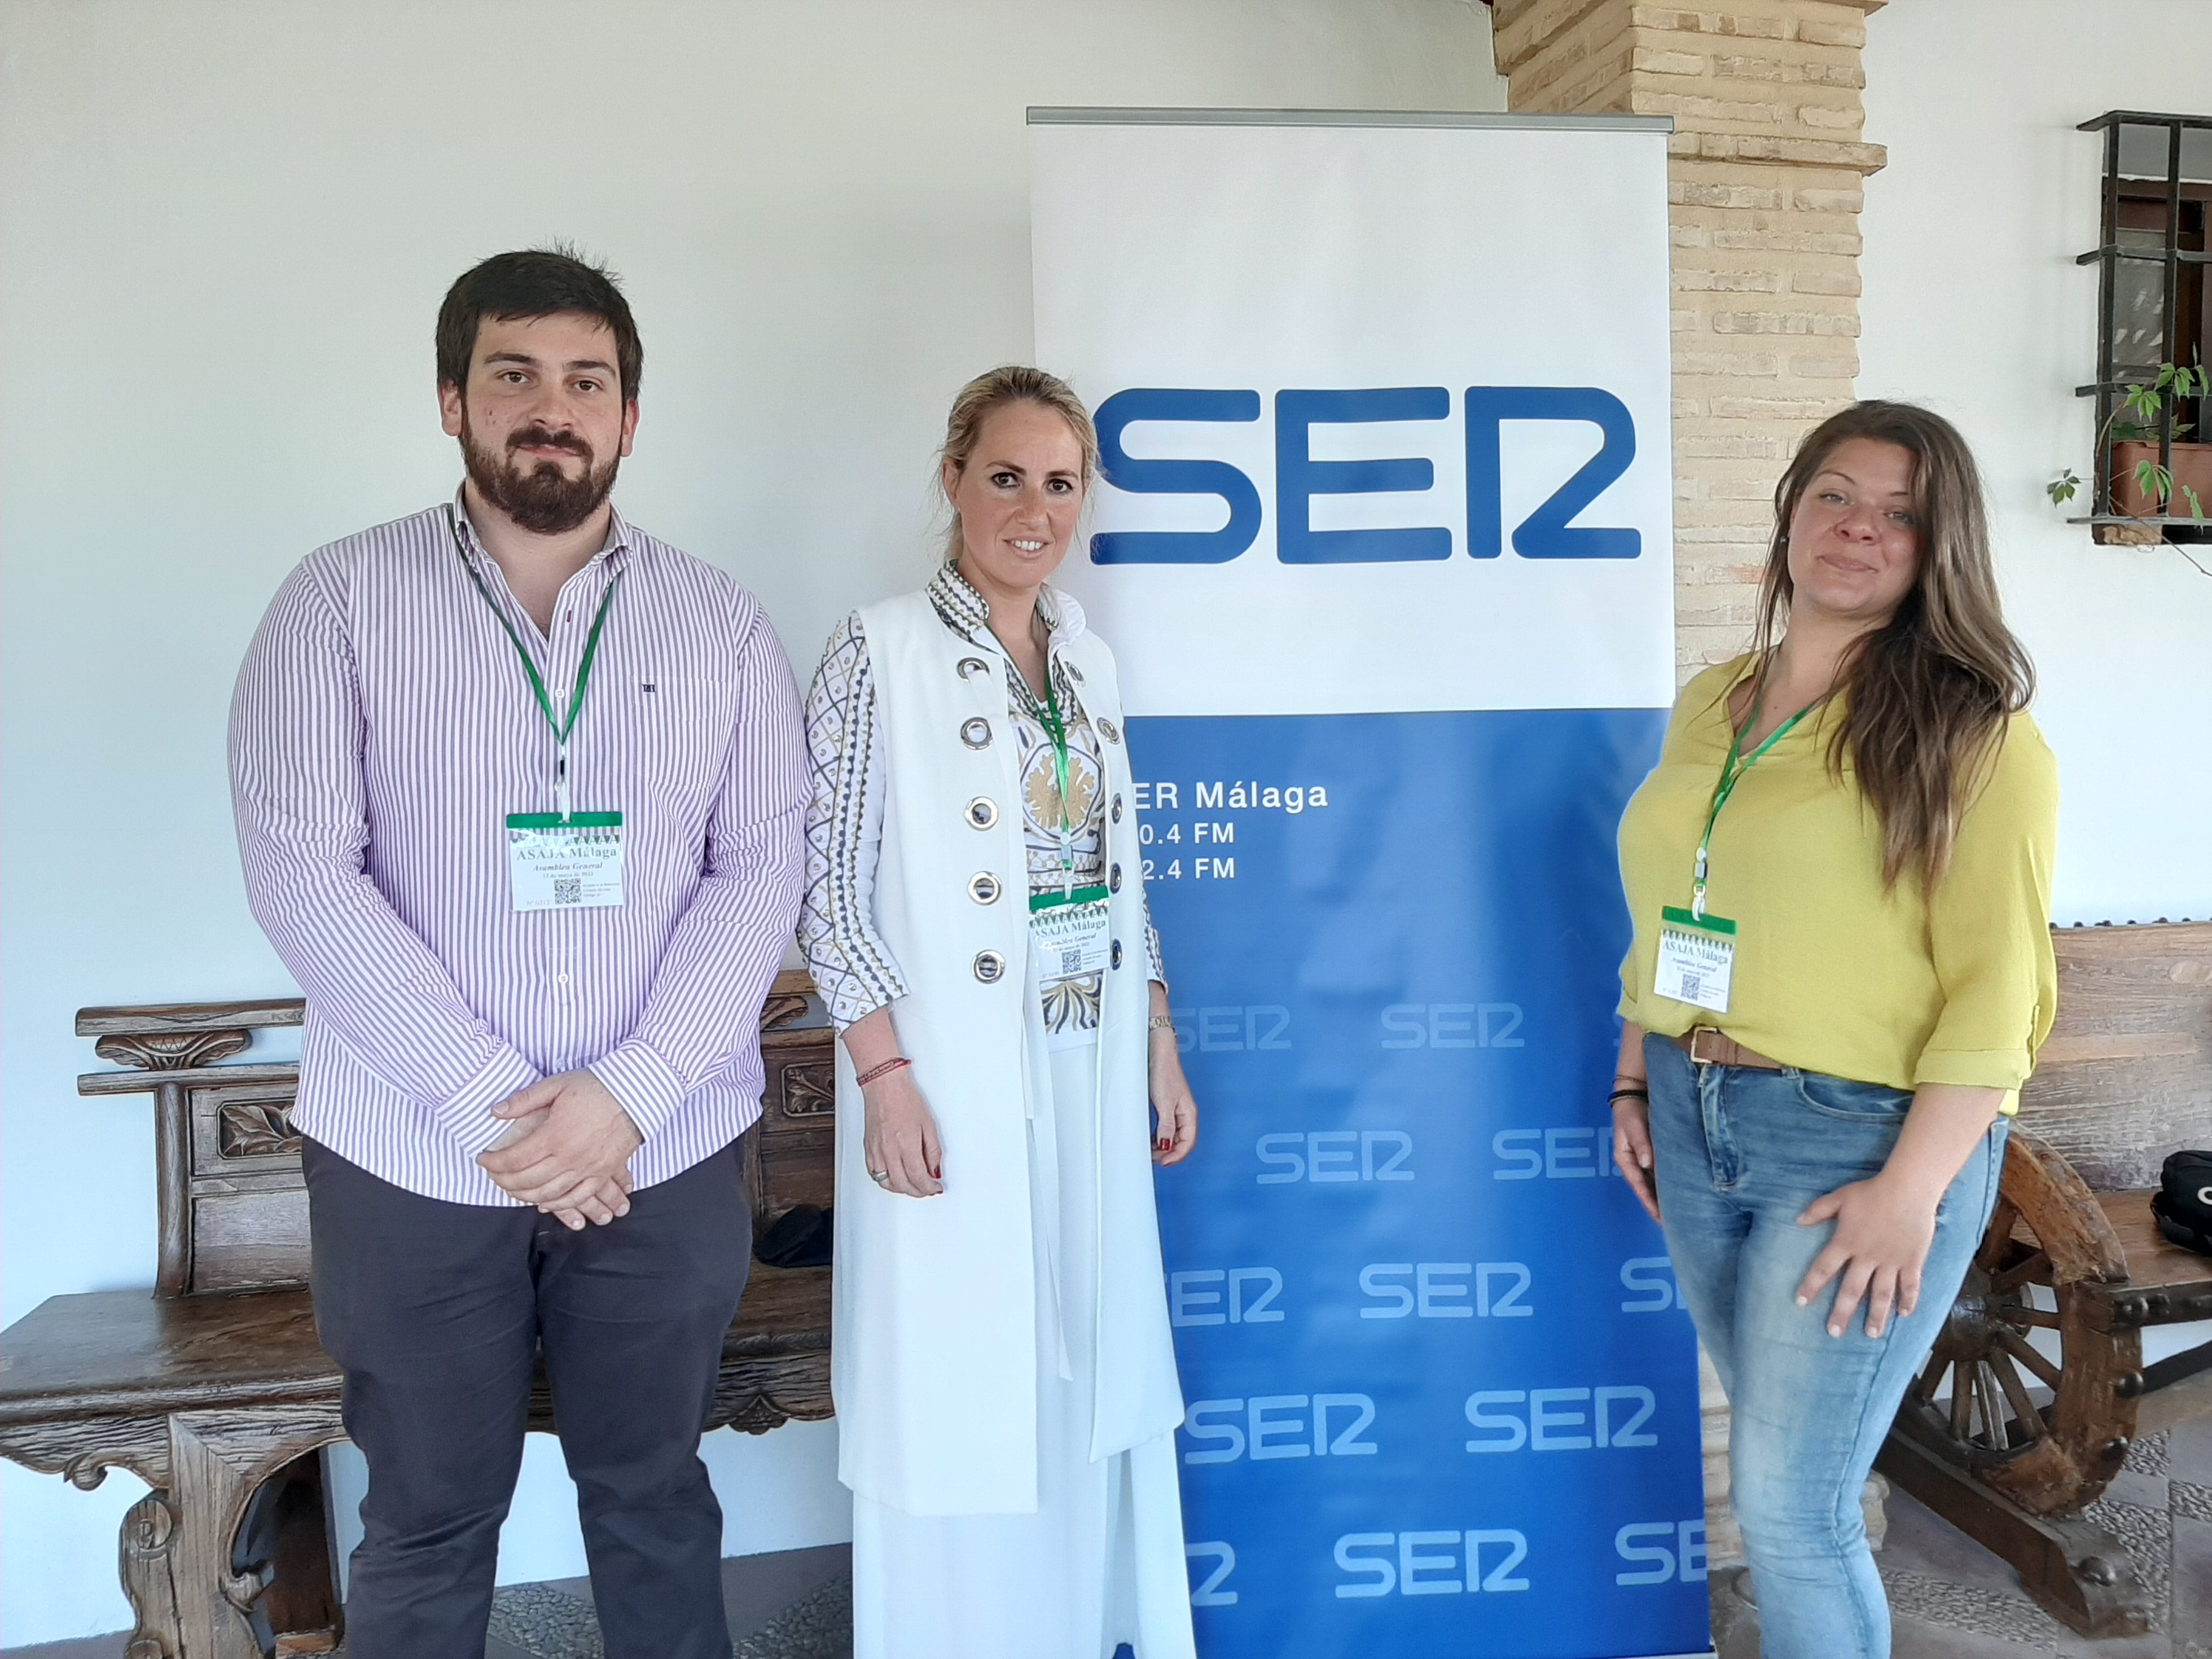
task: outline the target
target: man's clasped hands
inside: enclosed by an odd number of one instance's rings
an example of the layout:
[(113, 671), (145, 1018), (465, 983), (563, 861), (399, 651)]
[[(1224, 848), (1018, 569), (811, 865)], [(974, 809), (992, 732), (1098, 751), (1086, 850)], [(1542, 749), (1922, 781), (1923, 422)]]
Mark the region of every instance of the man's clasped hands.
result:
[(592, 1223), (605, 1224), (628, 1212), (632, 1182), (626, 1165), (643, 1139), (622, 1106), (593, 1073), (580, 1069), (548, 1078), (512, 1094), (492, 1115), (514, 1125), (501, 1139), (476, 1161), (504, 1191), (577, 1231)]

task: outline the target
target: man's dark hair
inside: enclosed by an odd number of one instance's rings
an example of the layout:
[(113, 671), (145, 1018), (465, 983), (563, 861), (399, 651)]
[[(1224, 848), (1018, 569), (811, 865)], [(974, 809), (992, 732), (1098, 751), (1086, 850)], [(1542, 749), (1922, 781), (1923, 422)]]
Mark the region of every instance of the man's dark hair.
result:
[(460, 276), (451, 287), (441, 306), (436, 328), (436, 360), (439, 384), (465, 388), (482, 319), (533, 319), (563, 313), (578, 313), (600, 319), (613, 332), (623, 401), (635, 399), (641, 378), (642, 348), (632, 315), (613, 272), (582, 259), (563, 244), (549, 248), (506, 252), (486, 259)]

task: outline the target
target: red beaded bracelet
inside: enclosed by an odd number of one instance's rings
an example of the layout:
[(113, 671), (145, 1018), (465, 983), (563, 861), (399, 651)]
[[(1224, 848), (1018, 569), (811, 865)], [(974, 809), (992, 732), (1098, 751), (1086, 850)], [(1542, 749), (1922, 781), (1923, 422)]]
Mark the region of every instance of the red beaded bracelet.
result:
[(860, 1075), (857, 1079), (858, 1085), (864, 1088), (868, 1085), (910, 1065), (911, 1061), (902, 1056), (896, 1056)]

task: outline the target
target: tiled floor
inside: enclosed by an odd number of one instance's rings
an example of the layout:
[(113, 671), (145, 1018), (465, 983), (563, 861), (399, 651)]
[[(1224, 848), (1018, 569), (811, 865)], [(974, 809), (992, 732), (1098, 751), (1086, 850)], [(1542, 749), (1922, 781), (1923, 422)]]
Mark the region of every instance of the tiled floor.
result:
[[(833, 1547), (726, 1559), (723, 1564), (726, 1607), (738, 1659), (843, 1659), (851, 1653), (849, 1546)], [(496, 1598), (487, 1659), (600, 1659), (602, 1650), (586, 1579), (580, 1578), (504, 1589)]]

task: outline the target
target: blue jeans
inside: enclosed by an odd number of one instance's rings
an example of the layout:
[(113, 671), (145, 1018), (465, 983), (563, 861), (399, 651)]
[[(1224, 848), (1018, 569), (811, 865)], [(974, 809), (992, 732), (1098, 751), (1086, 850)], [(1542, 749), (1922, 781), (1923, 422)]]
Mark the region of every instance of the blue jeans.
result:
[(1942, 1328), (1997, 1198), (2009, 1120), (1999, 1117), (1941, 1199), (1916, 1312), (1891, 1320), (1881, 1338), (1867, 1337), (1863, 1306), (1840, 1338), (1826, 1334), (1837, 1281), (1804, 1309), (1796, 1305), (1795, 1291), (1834, 1225), (1798, 1226), (1796, 1218), (1816, 1197), (1880, 1173), (1897, 1140), (1912, 1098), (1905, 1091), (1806, 1072), (1697, 1065), (1672, 1041), (1651, 1035), (1645, 1044), (1657, 1182), (1666, 1239), (1683, 1298), (1729, 1396), (1732, 1412), (1731, 1493), (1758, 1600), (1765, 1659), (1887, 1659), (1891, 1634), (1886, 1597), (1865, 1537), (1860, 1493), (1900, 1401)]

